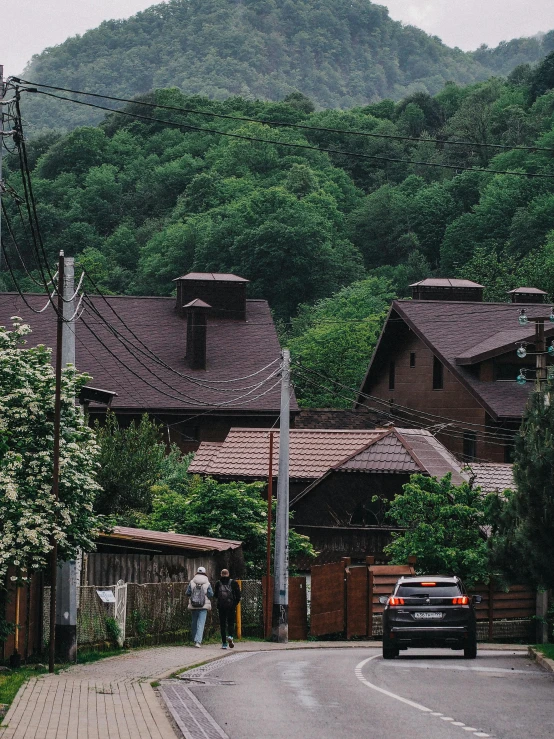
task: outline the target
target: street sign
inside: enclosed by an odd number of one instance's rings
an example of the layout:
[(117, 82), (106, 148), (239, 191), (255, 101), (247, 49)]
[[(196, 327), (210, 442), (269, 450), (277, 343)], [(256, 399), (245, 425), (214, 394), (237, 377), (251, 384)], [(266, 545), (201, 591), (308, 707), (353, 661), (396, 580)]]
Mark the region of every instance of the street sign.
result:
[(104, 603), (116, 603), (114, 592), (111, 590), (96, 590), (98, 595)]

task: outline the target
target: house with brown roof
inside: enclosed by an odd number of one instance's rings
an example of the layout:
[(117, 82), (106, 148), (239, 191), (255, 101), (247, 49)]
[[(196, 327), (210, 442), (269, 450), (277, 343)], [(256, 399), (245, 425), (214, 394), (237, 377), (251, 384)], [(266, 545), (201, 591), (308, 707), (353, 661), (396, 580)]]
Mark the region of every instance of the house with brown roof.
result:
[[(279, 367), (281, 349), (267, 301), (246, 298), (247, 279), (232, 274), (190, 273), (174, 280), (178, 297), (88, 296), (79, 319), (75, 322), (77, 370), (92, 375), (92, 386), (116, 392), (111, 407), (123, 425), (137, 419), (145, 412), (164, 426), (168, 441), (177, 443), (185, 452), (195, 450), (201, 441), (223, 441), (231, 427), (270, 427), (278, 420), (280, 406)], [(28, 345), (44, 344), (54, 348), (56, 339), (56, 313), (50, 305), (41, 313), (32, 312), (45, 307), (45, 295), (29, 294), (23, 298), (16, 293), (1, 293), (0, 298), (0, 325), (11, 326), (11, 316), (20, 316), (34, 331), (28, 338)], [(90, 414), (92, 420), (103, 417), (105, 409), (91, 403)], [(299, 411), (293, 396), (290, 410), (294, 419)]]
[[(534, 387), (536, 339), (535, 318), (544, 319), (544, 335), (547, 347), (554, 337), (554, 323), (549, 318), (552, 309), (544, 304), (545, 292), (532, 288), (520, 288), (511, 293), (512, 303), (483, 303), (483, 287), (467, 280), (437, 279), (424, 280), (412, 286), (412, 300), (397, 300), (393, 302), (358, 396), (356, 406), (371, 408), (385, 419), (404, 426), (431, 427), (445, 446), (463, 460), (503, 463), (511, 461), (514, 434), (519, 427), (529, 394)], [(529, 381), (521, 386), (515, 379), (523, 372)], [(522, 326), (519, 320), (522, 310), (527, 320)], [(523, 346), (522, 357), (516, 353)]]
[[(290, 504), (293, 515), (291, 523), (298, 532), (308, 536), (319, 553), (317, 563), (337, 561), (345, 555), (362, 562), (368, 554), (380, 557), (394, 529), (385, 518), (385, 502), (402, 493), (402, 488), (414, 472), (440, 478), (450, 473), (455, 484), (469, 480), (469, 476), (451, 453), (426, 430), (389, 427), (371, 430), (323, 430), (293, 429), (290, 433)], [(232, 429), (224, 443), (201, 445), (189, 468), (190, 472), (214, 477), (219, 480), (267, 481), (269, 473), (269, 434), (268, 430)], [(277, 477), (278, 467), (279, 432), (274, 431), (273, 477)], [(310, 565), (306, 562), (296, 564), (301, 567)]]

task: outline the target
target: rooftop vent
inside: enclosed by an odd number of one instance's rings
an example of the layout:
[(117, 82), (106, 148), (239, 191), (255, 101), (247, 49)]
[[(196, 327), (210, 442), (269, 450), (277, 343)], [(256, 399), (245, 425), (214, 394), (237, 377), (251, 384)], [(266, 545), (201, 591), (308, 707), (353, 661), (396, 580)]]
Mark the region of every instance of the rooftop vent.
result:
[(419, 282), (409, 285), (412, 289), (412, 299), (419, 300), (455, 301), (474, 302), (483, 302), (483, 286), (471, 281), (463, 279), (435, 278), (428, 278)]
[(232, 274), (210, 273), (190, 273), (174, 280), (177, 284), (177, 296), (176, 309), (182, 317), (186, 314), (185, 307), (195, 299), (203, 301), (211, 306), (210, 316), (246, 321), (246, 286), (249, 281), (241, 277)]
[(520, 287), (508, 292), (512, 299), (512, 303), (544, 303), (547, 295), (546, 292), (536, 288), (530, 287)]

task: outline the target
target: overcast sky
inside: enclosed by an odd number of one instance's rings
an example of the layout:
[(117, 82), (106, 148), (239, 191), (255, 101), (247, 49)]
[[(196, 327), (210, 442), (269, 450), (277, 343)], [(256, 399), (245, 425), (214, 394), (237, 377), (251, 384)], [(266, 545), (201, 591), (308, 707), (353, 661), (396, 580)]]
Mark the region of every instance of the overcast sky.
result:
[[(500, 41), (554, 29), (554, 0), (380, 0), (380, 4), (387, 6), (393, 19), (413, 24), (442, 38), (447, 44), (468, 50), (476, 48), (481, 44), (495, 45)], [(81, 33), (96, 26), (104, 19), (127, 17), (154, 4), (151, 0), (17, 0), (10, 13), (4, 12), (0, 28), (0, 64), (4, 64), (6, 74), (21, 74), (27, 61), (46, 47), (61, 43), (69, 36)]]

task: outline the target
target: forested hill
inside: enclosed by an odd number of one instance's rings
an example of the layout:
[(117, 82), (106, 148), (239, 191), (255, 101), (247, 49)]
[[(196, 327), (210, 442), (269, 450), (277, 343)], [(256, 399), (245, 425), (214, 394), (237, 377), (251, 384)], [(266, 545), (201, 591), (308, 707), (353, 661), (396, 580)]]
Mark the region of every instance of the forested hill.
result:
[[(312, 99), (319, 108), (348, 108), (386, 98), (399, 99), (415, 90), (437, 93), (447, 80), (465, 84), (499, 74), (508, 74), (518, 63), (535, 62), (554, 48), (554, 33), (542, 39), (525, 39), (469, 54), (447, 46), (418, 29), (391, 20), (386, 9), (367, 0), (170, 0), (122, 21), (108, 21), (79, 37), (71, 38), (33, 58), (25, 74), (26, 78), (44, 83), (128, 97), (157, 88), (176, 86), (186, 94), (199, 94), (219, 100), (235, 95), (252, 99), (281, 100), (297, 89)], [(32, 105), (34, 125), (38, 128), (68, 128), (100, 120), (93, 110), (84, 108), (63, 112), (43, 97)]]
[[(511, 76), (466, 86), (448, 84), (434, 97), (419, 92), (396, 103), (387, 100), (347, 111), (331, 110), (315, 111), (301, 94), (279, 103), (251, 101), (235, 97), (222, 102), (183, 95), (178, 89), (158, 90), (145, 97), (157, 107), (145, 109), (139, 100), (126, 108), (127, 116), (112, 114), (97, 127), (82, 127), (64, 135), (50, 132), (27, 142), (28, 158), (44, 247), (53, 266), (60, 249), (73, 256), (106, 292), (170, 296), (174, 278), (189, 271), (233, 272), (249, 279), (249, 296), (266, 298), (287, 334), (291, 349), (304, 365), (353, 387), (360, 383), (391, 295), (406, 296), (408, 283), (432, 275), (473, 279), (486, 286), (485, 299), (507, 300), (507, 291), (524, 284), (542, 288), (554, 297), (554, 52), (535, 69), (518, 68)], [(40, 285), (35, 249), (12, 193), (24, 194), (19, 157), (9, 153), (3, 162), (8, 189), (2, 200), (7, 210), (2, 236), (8, 255), (0, 272), (0, 288), (14, 290), (8, 263), (22, 289), (36, 291), (36, 284), (21, 266), (23, 261)], [(352, 401), (346, 394), (334, 399), (297, 382), (301, 400), (321, 406)], [(30, 121), (30, 93), (21, 94), (21, 110), (25, 132)], [(74, 103), (56, 100), (60, 114)], [(133, 119), (146, 111), (152, 120)]]

